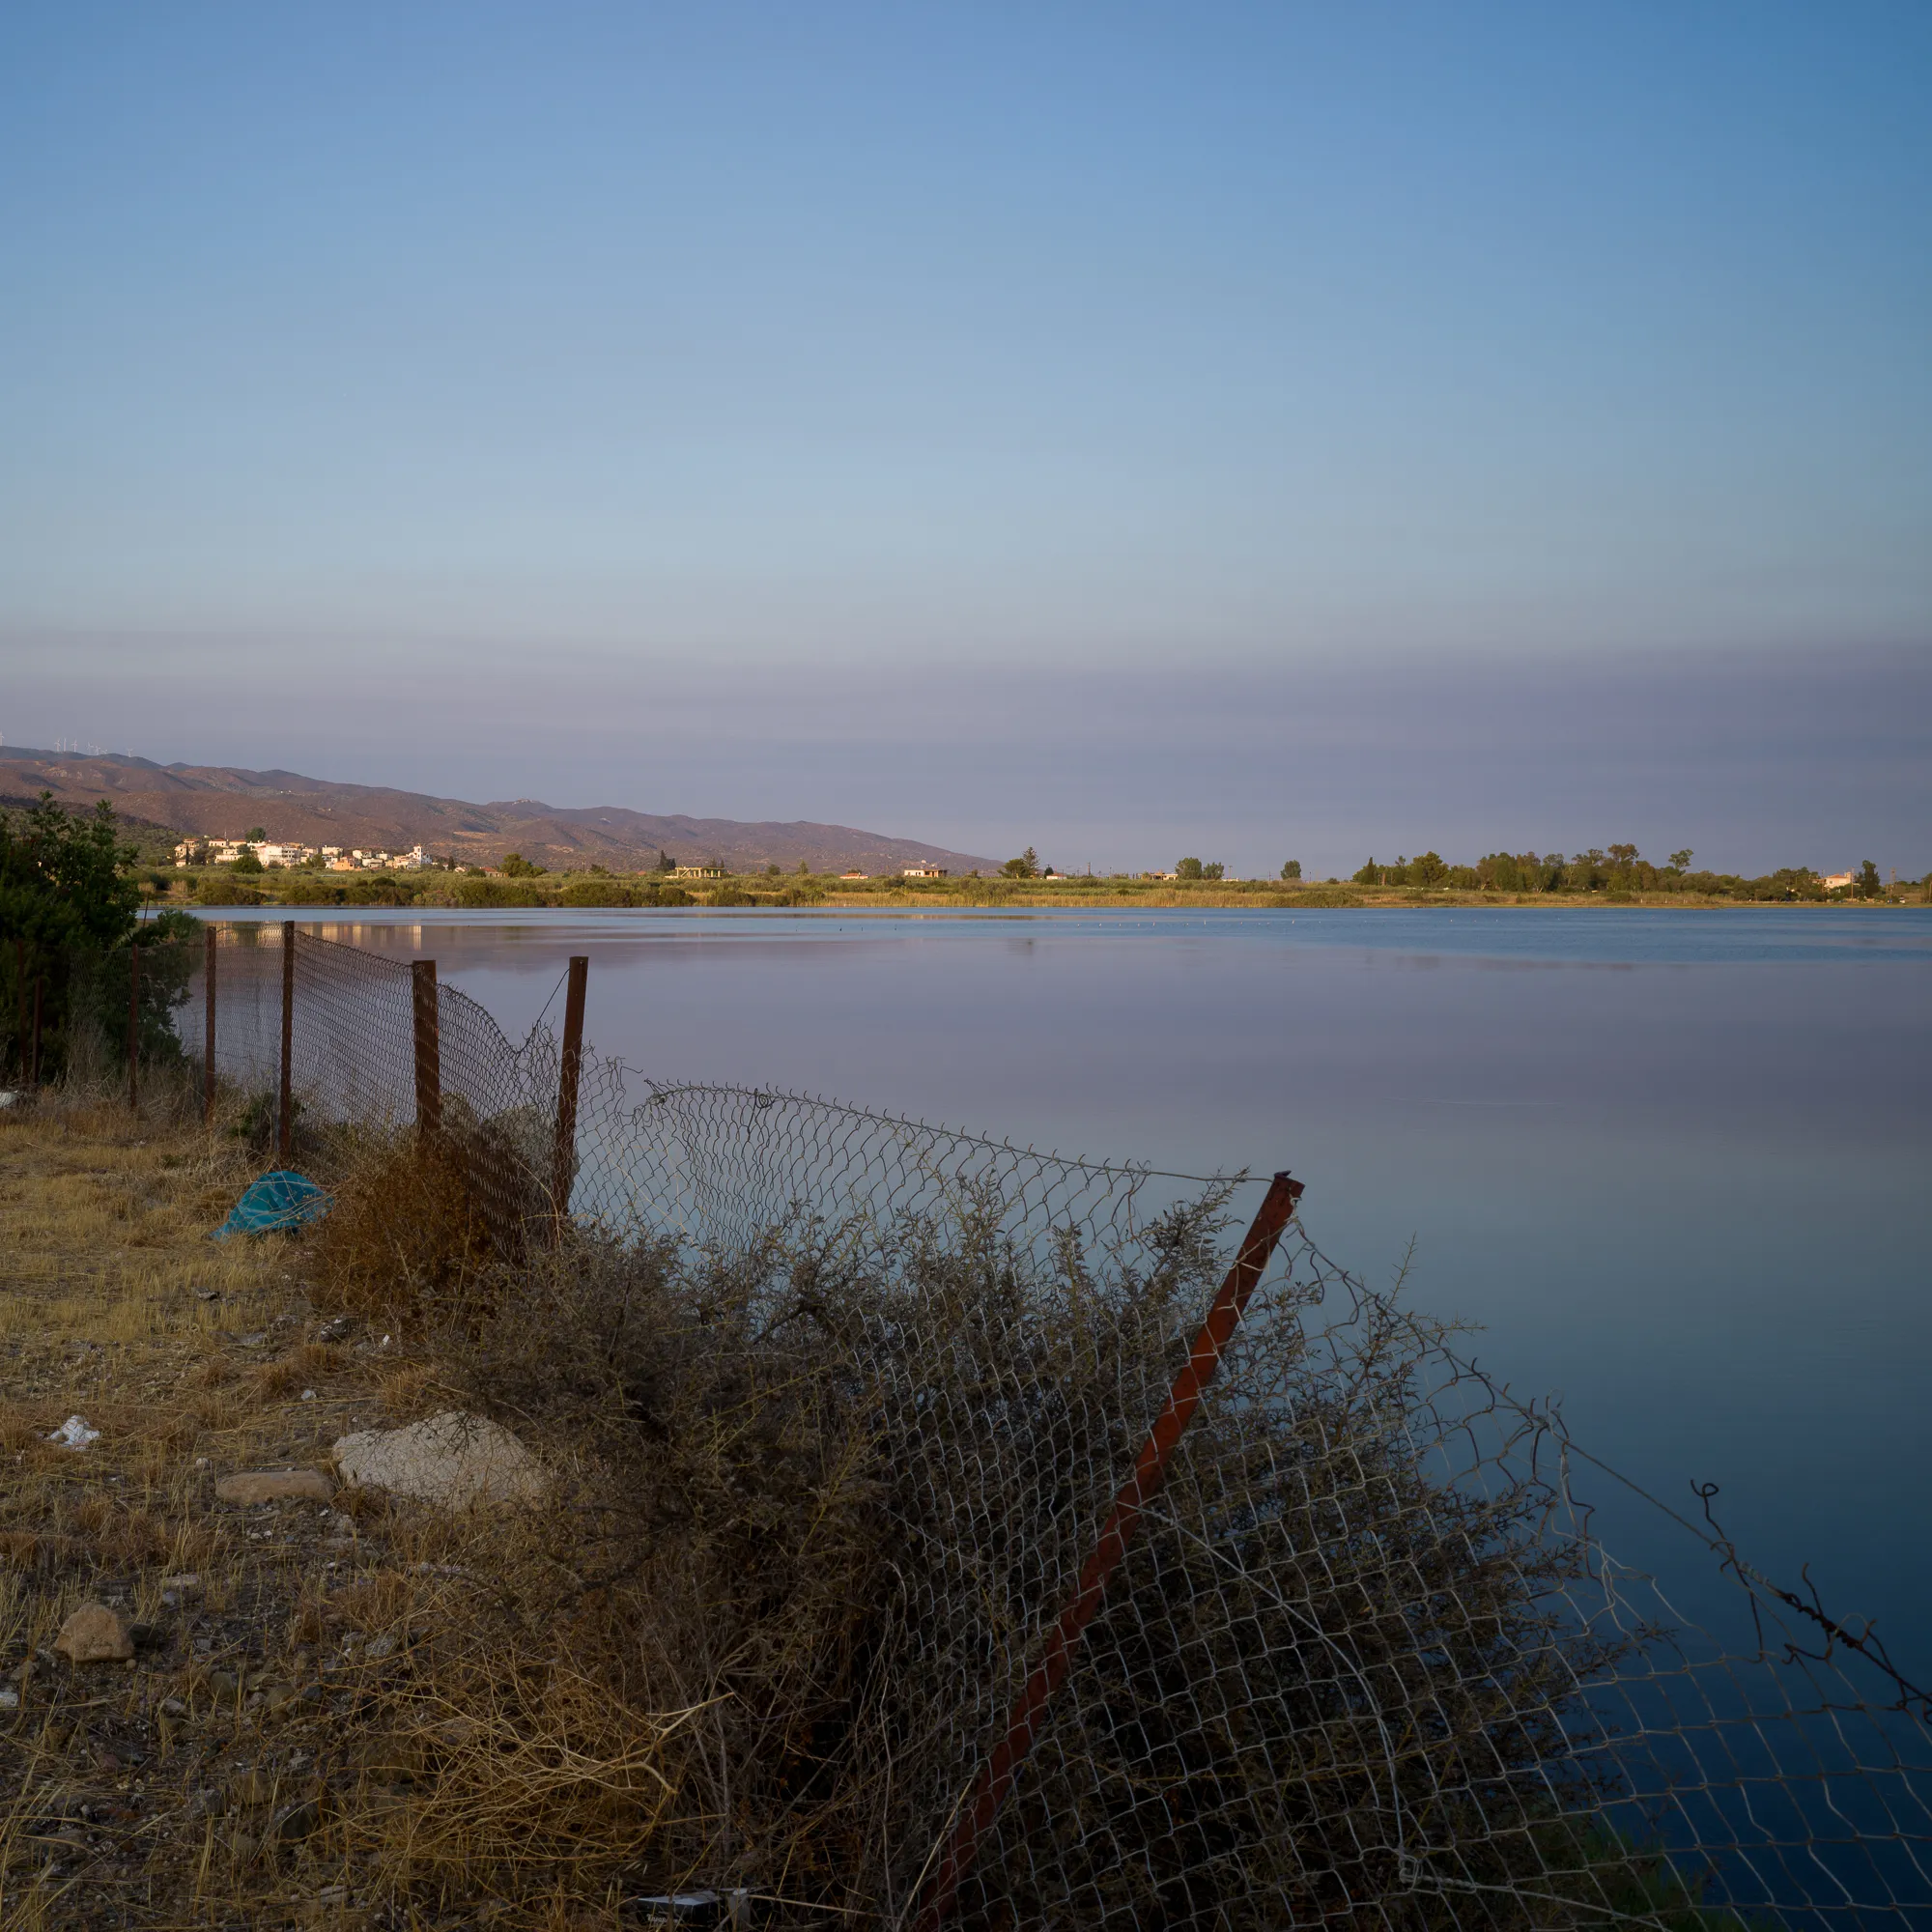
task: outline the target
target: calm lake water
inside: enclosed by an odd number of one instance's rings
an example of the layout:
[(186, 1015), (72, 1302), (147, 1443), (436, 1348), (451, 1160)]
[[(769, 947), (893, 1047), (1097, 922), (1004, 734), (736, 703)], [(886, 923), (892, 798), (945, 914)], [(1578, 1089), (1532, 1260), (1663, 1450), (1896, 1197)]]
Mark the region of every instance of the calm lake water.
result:
[[(552, 998), (568, 953), (591, 956), (586, 1037), (654, 1078), (729, 1081), (812, 1092), (1074, 1153), (1193, 1170), (1290, 1167), (1307, 1185), (1302, 1220), (1335, 1259), (1386, 1286), (1414, 1243), (1408, 1293), (1415, 1306), (1482, 1324), (1466, 1346), (1522, 1394), (1558, 1393), (1577, 1439), (1690, 1514), (1691, 1479), (1721, 1484), (1717, 1509), (1748, 1556), (1783, 1582), (1808, 1562), (1835, 1614), (1875, 1616), (1902, 1668), (1932, 1671), (1932, 1407), (1927, 1210), (1932, 1185), (1932, 910), (1476, 910), (908, 914), (662, 912), (357, 915), (303, 926), (398, 954), (428, 956), (521, 1037)], [(1605, 1533), (1640, 1563), (1651, 1558), (1645, 1516), (1605, 1493)]]

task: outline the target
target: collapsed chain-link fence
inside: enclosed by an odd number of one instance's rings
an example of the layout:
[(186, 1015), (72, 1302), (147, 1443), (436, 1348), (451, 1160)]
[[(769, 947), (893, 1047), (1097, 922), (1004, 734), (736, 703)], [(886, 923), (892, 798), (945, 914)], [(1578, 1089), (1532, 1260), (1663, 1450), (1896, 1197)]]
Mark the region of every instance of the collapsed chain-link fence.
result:
[[(1587, 1457), (1549, 1408), (1519, 1400), (1456, 1352), (1444, 1332), (1336, 1266), (1293, 1220), (1251, 1277), (1197, 1408), (1122, 1520), (1116, 1505), (1173, 1406), (1262, 1183), (1074, 1161), (791, 1094), (656, 1083), (541, 1026), (517, 1046), (474, 1001), (444, 985), (426, 1000), (409, 966), (308, 936), (239, 924), (157, 978), (185, 1064), (215, 1072), (273, 1115), (287, 1065), (293, 1148), (330, 1127), (405, 1133), (433, 1100), (439, 1132), (482, 1151), (469, 1171), (497, 1224), (548, 1222), (547, 1241), (669, 1244), (716, 1258), (764, 1253), (743, 1309), (745, 1347), (786, 1396), (864, 1414), (866, 1540), (849, 1550), (839, 1688), (739, 1698), (731, 1827), (679, 1867), (723, 1886), (775, 1884), (863, 1923), (969, 1926), (1932, 1925), (1932, 1707), (1869, 1633), (1759, 1576), (1708, 1519), (1675, 1516)], [(1699, 1598), (1701, 1622), (1673, 1607), (1668, 1581), (1620, 1565), (1592, 1526), (1591, 1489), (1662, 1513)], [(1106, 1554), (1085, 1624), (1067, 1618)]]

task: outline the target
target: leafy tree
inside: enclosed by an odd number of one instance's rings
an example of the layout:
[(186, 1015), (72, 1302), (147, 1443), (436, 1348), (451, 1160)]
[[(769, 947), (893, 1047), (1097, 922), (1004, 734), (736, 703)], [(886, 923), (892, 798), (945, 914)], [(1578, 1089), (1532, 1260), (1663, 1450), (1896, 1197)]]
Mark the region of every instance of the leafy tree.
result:
[(36, 804), (15, 814), (0, 810), (0, 941), (25, 941), (29, 947), (52, 948), (86, 945), (107, 948), (126, 943), (135, 926), (139, 896), (138, 883), (123, 869), (133, 861), (134, 847), (118, 842), (113, 810), (103, 800), (91, 814), (65, 810), (44, 791)]
[(1029, 846), (1019, 857), (1007, 861), (1001, 869), (1004, 876), (1014, 878), (1034, 878), (1039, 875), (1039, 863), (1035, 848)]
[(801, 859), (798, 863), (796, 869), (798, 876), (810, 876), (810, 867), (807, 860)]
[(513, 852), (505, 855), (499, 869), (508, 878), (531, 878), (545, 875), (546, 868), (527, 860), (521, 853)]
[[(66, 810), (43, 791), (36, 803), (18, 813), (0, 810), (0, 1036), (14, 1036), (28, 985), (39, 985), (42, 998), (42, 1070), (57, 1071), (64, 1059), (68, 1017), (76, 973), (89, 982), (99, 975), (92, 962), (135, 938), (140, 898), (139, 879), (128, 869), (135, 858), (135, 848), (117, 839), (114, 812), (104, 800), (90, 813)], [(14, 1039), (16, 1061), (24, 1067), (29, 1051), (27, 1038)]]
[(1204, 877), (1204, 863), (1197, 857), (1183, 857), (1179, 862), (1176, 868), (1178, 878), (1184, 880), (1198, 880)]
[(1280, 876), (1281, 880), (1300, 880), (1302, 876), (1302, 868), (1301, 862), (1297, 860), (1290, 860), (1282, 866)]
[(1205, 880), (1215, 881), (1221, 880), (1225, 874), (1225, 867), (1222, 862), (1207, 862), (1202, 867), (1201, 875)]
[(259, 874), (265, 870), (264, 865), (252, 846), (244, 846), (233, 864), (232, 870), (237, 873), (246, 873)]
[(1381, 869), (1372, 855), (1363, 867), (1352, 875), (1352, 881), (1357, 884), (1367, 886), (1378, 885), (1381, 881)]
[(1438, 853), (1430, 850), (1408, 864), (1409, 883), (1423, 887), (1437, 886), (1446, 876), (1449, 868)]
[(654, 870), (664, 874), (669, 874), (675, 871), (675, 863), (661, 847)]
[(766, 877), (777, 878), (781, 876), (781, 867), (775, 863), (768, 863), (765, 868)]
[(251, 843), (259, 842), (265, 840), (267, 837), (266, 829), (261, 826), (250, 827), (245, 836), (246, 840)]
[(1864, 899), (1875, 899), (1884, 896), (1884, 888), (1880, 873), (1874, 863), (1868, 859), (1862, 862), (1860, 877), (1854, 885), (1858, 896)]
[(1684, 848), (1669, 855), (1669, 867), (1679, 874), (1688, 870), (1693, 856), (1692, 848)]

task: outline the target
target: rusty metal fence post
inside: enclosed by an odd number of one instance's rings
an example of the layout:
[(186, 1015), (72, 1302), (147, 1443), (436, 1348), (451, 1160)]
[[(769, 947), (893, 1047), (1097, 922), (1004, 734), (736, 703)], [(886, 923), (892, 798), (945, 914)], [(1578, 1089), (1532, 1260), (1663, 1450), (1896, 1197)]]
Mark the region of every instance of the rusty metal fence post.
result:
[(212, 1126), (214, 1115), (215, 1088), (216, 995), (217, 944), (215, 927), (211, 923), (206, 929), (204, 1080), (204, 1123)]
[(568, 1214), (569, 1198), (575, 1177), (575, 1145), (588, 955), (574, 955), (569, 958), (566, 1004), (560, 1064), (552, 1184), (554, 1237), (560, 1241)]
[(1128, 1551), (1142, 1512), (1158, 1493), (1177, 1446), (1193, 1416), (1304, 1188), (1285, 1171), (1275, 1175), (1162, 1409), (1151, 1430), (1133, 1470), (1118, 1495), (1096, 1544), (1035, 1669), (1015, 1701), (1005, 1736), (978, 1776), (970, 1803), (963, 1808), (932, 1876), (915, 1924), (918, 1932), (940, 1932), (977, 1858), (980, 1843), (994, 1822), (1034, 1742), (1052, 1696), (1070, 1669), (1084, 1632), (1098, 1609), (1107, 1581)]
[(295, 993), (296, 923), (291, 921), (283, 923), (282, 992), (279, 1099), (277, 1122), (277, 1151), (280, 1158), (287, 1159), (292, 1151), (293, 1107), (292, 1080), (293, 1066), (293, 1013)]
[(128, 1103), (131, 1111), (138, 1111), (139, 999), (139, 948), (129, 940), (130, 969), (128, 1024)]
[(440, 1133), (440, 1043), (437, 965), (434, 959), (412, 961), (412, 999), (413, 1029), (415, 1103), (418, 1137), (427, 1139)]

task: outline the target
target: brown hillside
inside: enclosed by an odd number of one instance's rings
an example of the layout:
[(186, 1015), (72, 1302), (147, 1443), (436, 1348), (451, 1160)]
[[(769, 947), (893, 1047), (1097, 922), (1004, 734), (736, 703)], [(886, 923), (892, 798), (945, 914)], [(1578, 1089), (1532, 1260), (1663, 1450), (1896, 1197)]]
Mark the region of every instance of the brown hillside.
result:
[(435, 855), (494, 864), (512, 849), (553, 868), (596, 864), (626, 870), (652, 864), (661, 849), (678, 863), (715, 862), (737, 871), (777, 864), (790, 871), (802, 861), (815, 870), (891, 871), (920, 862), (959, 872), (996, 870), (997, 861), (860, 829), (803, 821), (754, 823), (643, 813), (613, 806), (556, 808), (529, 798), (478, 804), (394, 789), (327, 781), (285, 771), (156, 763), (128, 755), (62, 753), (11, 746), (0, 750), (0, 795), (22, 800), (45, 789), (64, 805), (85, 807), (104, 797), (124, 815), (201, 836), (237, 838), (259, 824), (270, 839), (388, 849), (422, 844)]

